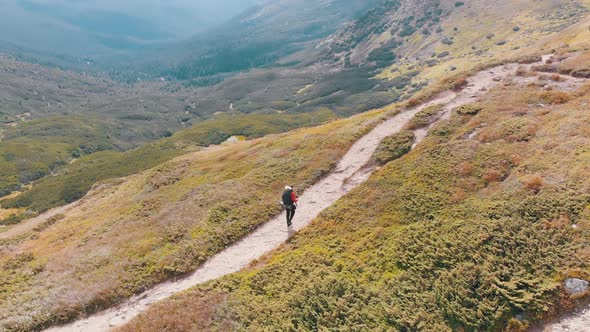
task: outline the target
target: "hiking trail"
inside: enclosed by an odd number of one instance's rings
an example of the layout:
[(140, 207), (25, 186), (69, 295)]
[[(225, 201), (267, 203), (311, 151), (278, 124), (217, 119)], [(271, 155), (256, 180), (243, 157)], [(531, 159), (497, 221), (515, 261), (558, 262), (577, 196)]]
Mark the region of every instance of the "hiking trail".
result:
[[(299, 205), (292, 229), (287, 231), (284, 212), (262, 225), (252, 233), (212, 257), (193, 273), (185, 277), (162, 283), (111, 308), (63, 326), (59, 326), (46, 330), (51, 332), (68, 331), (106, 331), (123, 325), (147, 309), (153, 304), (192, 287), (238, 271), (246, 267), (252, 262), (280, 246), (298, 231), (308, 226), (313, 219), (347, 193), (368, 179), (375, 169), (369, 161), (381, 140), (402, 130), (412, 117), (428, 106), (439, 104), (444, 105), (444, 110), (440, 115), (441, 120), (448, 118), (455, 107), (475, 101), (488, 90), (501, 84), (504, 79), (511, 77), (519, 66), (529, 67), (540, 63), (526, 65), (512, 64), (503, 65), (480, 71), (468, 79), (468, 85), (460, 92), (447, 91), (440, 93), (430, 101), (404, 111), (384, 121), (356, 142), (342, 158), (333, 172), (304, 192), (299, 198)], [(416, 130), (416, 145), (425, 138), (432, 125), (427, 128)]]
[(586, 332), (590, 331), (590, 304), (586, 304), (575, 309), (575, 310), (553, 320), (543, 326), (537, 326), (532, 328), (529, 332)]
[(80, 200), (63, 206), (54, 208), (47, 211), (27, 220), (20, 223), (11, 228), (4, 231), (0, 231), (0, 240), (4, 240), (17, 237), (21, 235), (24, 235), (29, 232), (34, 230), (36, 226), (43, 224), (48, 219), (58, 215), (66, 212), (72, 208), (80, 204)]

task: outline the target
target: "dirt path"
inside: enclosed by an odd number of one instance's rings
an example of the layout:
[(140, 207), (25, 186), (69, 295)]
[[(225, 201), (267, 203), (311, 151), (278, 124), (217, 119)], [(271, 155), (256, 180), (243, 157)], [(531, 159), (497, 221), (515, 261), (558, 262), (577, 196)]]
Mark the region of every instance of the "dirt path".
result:
[[(321, 212), (351, 190), (369, 178), (373, 171), (368, 165), (371, 157), (381, 140), (400, 131), (416, 113), (431, 105), (444, 104), (445, 110), (441, 117), (448, 118), (453, 108), (472, 101), (489, 89), (501, 83), (501, 79), (513, 74), (517, 65), (498, 66), (478, 73), (469, 80), (469, 86), (459, 93), (443, 92), (430, 102), (405, 111), (385, 121), (355, 143), (339, 163), (335, 171), (306, 191), (300, 198), (300, 206), (295, 217), (293, 229), (287, 231), (284, 214), (277, 216), (243, 239), (214, 256), (192, 274), (184, 278), (160, 284), (151, 289), (128, 300), (120, 305), (68, 325), (53, 328), (46, 331), (106, 331), (124, 324), (156, 302), (160, 301), (194, 286), (223, 276), (241, 270), (254, 260), (275, 249), (287, 240), (296, 232), (304, 228)], [(428, 128), (416, 131), (418, 143), (427, 135)]]
[(68, 205), (63, 206), (52, 209), (46, 212), (22, 222), (15, 226), (7, 230), (0, 233), (0, 240), (3, 240), (13, 238), (31, 231), (37, 226), (43, 223), (48, 219), (59, 214), (62, 214), (66, 212), (70, 209), (78, 204), (78, 202), (75, 202)]
[(590, 303), (578, 308), (574, 311), (552, 321), (544, 326), (540, 327), (538, 326), (531, 329), (530, 328), (530, 332), (586, 332), (590, 331)]

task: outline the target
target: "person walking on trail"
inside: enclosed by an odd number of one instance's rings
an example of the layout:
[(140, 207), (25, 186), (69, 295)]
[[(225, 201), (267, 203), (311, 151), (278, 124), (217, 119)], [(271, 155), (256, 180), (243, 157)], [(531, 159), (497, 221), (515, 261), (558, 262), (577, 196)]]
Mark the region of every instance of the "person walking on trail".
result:
[(282, 203), (286, 210), (287, 226), (291, 228), (293, 217), (294, 217), (297, 206), (298, 199), (294, 190), (293, 186), (286, 186), (284, 191), (282, 195)]

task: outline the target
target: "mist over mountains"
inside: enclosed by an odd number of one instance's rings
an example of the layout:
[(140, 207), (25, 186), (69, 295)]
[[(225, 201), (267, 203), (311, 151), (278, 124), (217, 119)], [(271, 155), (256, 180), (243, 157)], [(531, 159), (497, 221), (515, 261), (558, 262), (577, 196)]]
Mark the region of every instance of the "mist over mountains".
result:
[(145, 1), (102, 1), (84, 0), (80, 1), (64, 0), (55, 1), (39, 0), (8, 0), (0, 3), (0, 43), (33, 50), (73, 56), (86, 56), (90, 54), (109, 54), (114, 50), (124, 50), (133, 49), (149, 43), (175, 40), (189, 37), (205, 30), (221, 24), (256, 3), (256, 0), (236, 1), (238, 0), (216, 1), (207, 0), (195, 1), (178, 0), (166, 1), (149, 0)]

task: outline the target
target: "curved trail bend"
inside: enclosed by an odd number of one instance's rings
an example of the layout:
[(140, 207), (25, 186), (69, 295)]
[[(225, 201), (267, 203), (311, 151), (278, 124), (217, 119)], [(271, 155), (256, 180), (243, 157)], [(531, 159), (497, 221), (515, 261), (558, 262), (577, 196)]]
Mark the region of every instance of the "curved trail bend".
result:
[[(350, 191), (369, 178), (374, 169), (368, 165), (371, 157), (381, 140), (402, 130), (411, 118), (426, 107), (437, 104), (442, 104), (446, 107), (442, 118), (448, 118), (453, 108), (473, 101), (487, 90), (499, 84), (501, 80), (513, 74), (518, 65), (504, 65), (479, 72), (469, 79), (469, 85), (462, 91), (457, 93), (449, 91), (440, 94), (431, 101), (405, 111), (383, 122), (355, 143), (340, 161), (333, 172), (303, 193), (300, 198), (300, 208), (297, 212), (292, 230), (287, 231), (284, 213), (272, 219), (244, 238), (211, 258), (192, 274), (181, 279), (162, 283), (112, 308), (64, 326), (60, 326), (47, 330), (51, 332), (68, 331), (105, 331), (123, 325), (155, 303), (199, 284), (239, 271), (258, 258), (278, 247), (287, 240), (296, 232), (304, 228), (322, 211)], [(415, 131), (418, 143), (427, 135), (427, 129)]]

